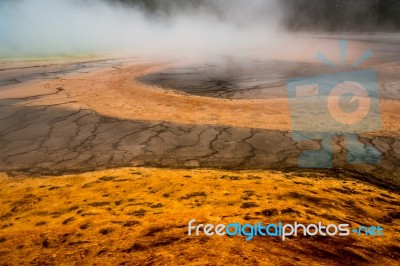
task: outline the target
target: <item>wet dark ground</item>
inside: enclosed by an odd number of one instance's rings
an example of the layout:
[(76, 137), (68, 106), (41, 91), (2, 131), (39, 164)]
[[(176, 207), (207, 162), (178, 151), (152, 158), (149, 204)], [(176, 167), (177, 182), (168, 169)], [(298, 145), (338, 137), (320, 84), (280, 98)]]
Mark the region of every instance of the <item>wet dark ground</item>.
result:
[(203, 64), (198, 64), (188, 65), (184, 67), (171, 67), (157, 73), (152, 73), (139, 78), (140, 81), (146, 84), (159, 86), (165, 89), (172, 89), (193, 95), (231, 99), (256, 99), (279, 98), (286, 97), (286, 93), (283, 89), (287, 80), (294, 77), (309, 76), (329, 71), (328, 68), (320, 64), (288, 62), (289, 61), (280, 61), (239, 59), (229, 57), (218, 60), (211, 60)]
[[(158, 86), (165, 89), (178, 91), (193, 95), (229, 99), (261, 99), (286, 98), (287, 96), (285, 89), (286, 82), (291, 79), (316, 76), (332, 73), (347, 71), (367, 69), (373, 69), (380, 66), (374, 62), (370, 66), (358, 67), (356, 68), (347, 66), (334, 69), (321, 63), (315, 63), (280, 61), (239, 59), (231, 58), (216, 60), (210, 60), (203, 64), (194, 64), (183, 67), (170, 67), (159, 72), (153, 73), (139, 77), (139, 81), (146, 84)], [(381, 83), (380, 98), (383, 99), (400, 100), (400, 86), (397, 85), (399, 75), (382, 71), (378, 73), (378, 80), (385, 80)], [(392, 57), (389, 61), (396, 59)]]

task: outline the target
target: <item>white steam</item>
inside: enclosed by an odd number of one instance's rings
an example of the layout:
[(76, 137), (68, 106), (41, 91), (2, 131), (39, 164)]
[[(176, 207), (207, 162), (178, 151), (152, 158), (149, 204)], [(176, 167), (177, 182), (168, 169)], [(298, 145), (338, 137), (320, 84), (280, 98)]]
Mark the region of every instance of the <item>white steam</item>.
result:
[(127, 52), (142, 55), (163, 55), (230, 54), (259, 51), (266, 53), (273, 53), (280, 45), (284, 38), (279, 32), (280, 10), (276, 1), (238, 1), (221, 0), (213, 3), (213, 7), (223, 12), (222, 17), (208, 8), (186, 9), (175, 12), (167, 18), (158, 18), (156, 14), (151, 16), (142, 10), (120, 5), (110, 4), (100, 0), (0, 0), (0, 57), (11, 57), (92, 54), (97, 54)]

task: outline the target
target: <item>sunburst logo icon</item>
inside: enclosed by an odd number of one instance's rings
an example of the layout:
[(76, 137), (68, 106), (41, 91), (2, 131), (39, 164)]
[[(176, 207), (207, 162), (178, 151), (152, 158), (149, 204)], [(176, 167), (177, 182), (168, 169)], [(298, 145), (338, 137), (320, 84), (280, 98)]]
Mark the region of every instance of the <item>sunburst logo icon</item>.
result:
[[(342, 66), (345, 65), (347, 50), (348, 44), (347, 40), (339, 40), (341, 63)], [(322, 52), (318, 51), (316, 54), (316, 59), (326, 65), (335, 68), (338, 66), (330, 61), (328, 57), (325, 56)], [(355, 67), (359, 65), (363, 62), (371, 57), (372, 57), (372, 51), (368, 48), (351, 66)]]
[[(313, 139), (321, 139), (321, 148), (317, 150), (311, 150), (303, 151), (299, 158), (299, 166), (327, 168), (332, 167), (332, 148), (331, 139), (335, 136), (345, 136), (347, 147), (347, 162), (352, 163), (377, 163), (380, 159), (380, 152), (373, 147), (359, 142), (357, 134), (381, 130), (381, 117), (379, 107), (378, 90), (376, 72), (371, 69), (345, 71), (311, 77), (301, 77), (288, 80), (286, 86), (286, 90), (288, 97), (293, 138), (297, 141)], [(334, 63), (321, 52), (316, 52), (316, 59), (329, 67), (337, 69), (338, 65)], [(347, 41), (341, 39), (339, 42), (341, 65), (344, 66), (346, 61)], [(356, 67), (372, 56), (372, 50), (366, 50), (350, 67)]]

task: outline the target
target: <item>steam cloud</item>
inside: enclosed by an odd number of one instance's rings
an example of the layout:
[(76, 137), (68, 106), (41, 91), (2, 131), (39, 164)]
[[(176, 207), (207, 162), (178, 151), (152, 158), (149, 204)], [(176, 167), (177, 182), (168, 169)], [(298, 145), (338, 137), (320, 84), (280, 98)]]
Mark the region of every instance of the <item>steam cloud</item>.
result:
[(168, 13), (150, 13), (139, 6), (130, 6), (108, 1), (94, 0), (0, 0), (0, 57), (20, 57), (27, 56), (93, 54), (127, 52), (135, 54), (161, 55), (189, 55), (217, 53), (221, 54), (251, 51), (261, 49), (265, 52), (273, 53), (273, 48), (278, 46), (284, 40), (279, 23), (281, 14), (279, 4), (275, 1), (265, 1), (257, 0), (249, 1), (229, 0), (209, 1), (208, 4), (194, 5), (189, 8), (177, 8), (171, 5)]

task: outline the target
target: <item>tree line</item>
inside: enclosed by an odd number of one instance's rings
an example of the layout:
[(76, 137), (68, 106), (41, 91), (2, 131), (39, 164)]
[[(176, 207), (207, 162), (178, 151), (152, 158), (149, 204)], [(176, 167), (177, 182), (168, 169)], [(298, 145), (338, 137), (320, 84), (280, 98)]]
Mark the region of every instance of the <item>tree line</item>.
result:
[[(281, 22), (286, 28), (292, 31), (329, 31), (333, 32), (338, 31), (396, 31), (400, 30), (400, 0), (277, 0), (275, 8), (279, 8)], [(224, 7), (236, 4), (231, 0), (104, 0), (110, 2), (121, 3), (139, 8), (151, 15), (161, 17), (165, 17), (172, 16), (177, 13), (189, 10), (199, 9), (224, 18)], [(241, 4), (245, 4), (251, 5), (253, 1), (242, 1)]]

